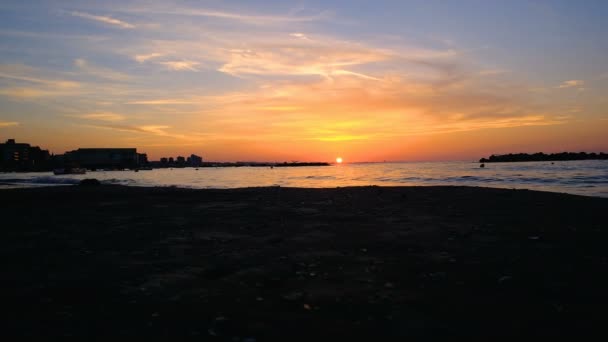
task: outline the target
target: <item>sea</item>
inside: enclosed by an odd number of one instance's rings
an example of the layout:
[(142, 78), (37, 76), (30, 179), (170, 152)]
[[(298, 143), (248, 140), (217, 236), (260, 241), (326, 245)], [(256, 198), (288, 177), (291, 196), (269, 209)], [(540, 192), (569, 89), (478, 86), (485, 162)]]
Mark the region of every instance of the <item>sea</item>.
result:
[(73, 185), (86, 178), (95, 178), (104, 183), (130, 186), (200, 188), (232, 188), (277, 186), (286, 187), (327, 188), (354, 186), (432, 186), (439, 185), (488, 187), (537, 190), (600, 197), (608, 197), (608, 160), (588, 160), (583, 161), (529, 162), (503, 163), (486, 163), (483, 169), (478, 162), (425, 162), (347, 163), (328, 166), (294, 167), (249, 167), (169, 168), (135, 172), (131, 170), (119, 171), (90, 171), (82, 175), (54, 175), (50, 172), (26, 173), (0, 173), (0, 188), (55, 186)]

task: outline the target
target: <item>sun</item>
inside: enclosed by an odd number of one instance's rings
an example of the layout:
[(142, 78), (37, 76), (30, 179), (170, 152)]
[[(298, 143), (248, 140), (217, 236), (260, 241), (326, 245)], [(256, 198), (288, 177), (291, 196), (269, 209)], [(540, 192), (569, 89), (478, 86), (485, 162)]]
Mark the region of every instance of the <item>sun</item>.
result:
[(336, 163), (341, 164), (343, 161), (344, 160), (340, 157), (337, 157), (336, 159)]

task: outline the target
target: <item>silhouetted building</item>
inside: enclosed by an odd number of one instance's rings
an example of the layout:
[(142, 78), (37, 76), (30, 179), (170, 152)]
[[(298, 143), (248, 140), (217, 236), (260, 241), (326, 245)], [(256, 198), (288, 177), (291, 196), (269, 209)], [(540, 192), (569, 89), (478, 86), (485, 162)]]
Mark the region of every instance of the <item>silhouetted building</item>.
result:
[(137, 161), (139, 166), (146, 165), (149, 163), (148, 159), (147, 154), (143, 153), (138, 153), (137, 155), (138, 159)]
[(134, 168), (139, 166), (139, 157), (140, 155), (135, 148), (80, 148), (80, 149), (68, 152), (65, 155), (65, 161), (66, 165), (74, 166), (91, 169), (106, 168), (117, 169)]
[(43, 150), (36, 146), (32, 146), (26, 143), (16, 143), (14, 139), (8, 139), (5, 144), (0, 144), (0, 169), (7, 171), (41, 171), (50, 168), (50, 155), (48, 150)]
[(199, 167), (203, 165), (203, 158), (197, 155), (191, 154), (191, 156), (186, 158), (182, 156), (172, 157), (163, 157), (158, 161), (153, 161), (149, 163), (155, 167), (177, 167), (177, 168), (190, 166), (193, 167)]
[(203, 159), (202, 157), (193, 154), (188, 158), (187, 162), (190, 166), (194, 167), (198, 167), (202, 165)]

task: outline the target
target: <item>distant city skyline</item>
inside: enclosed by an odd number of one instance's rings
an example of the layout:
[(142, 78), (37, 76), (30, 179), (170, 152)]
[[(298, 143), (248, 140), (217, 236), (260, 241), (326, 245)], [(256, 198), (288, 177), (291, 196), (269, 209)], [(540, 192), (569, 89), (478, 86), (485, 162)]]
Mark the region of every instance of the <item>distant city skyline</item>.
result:
[(577, 151), (608, 152), (608, 26), (608, 3), (601, 1), (301, 1), (295, 2), (273, 1), (8, 1), (0, 2), (0, 142), (12, 138), (59, 153), (83, 147), (135, 147), (153, 159), (194, 153), (215, 161), (251, 160), (256, 161), (332, 161), (341, 156), (347, 162), (368, 161), (475, 160), (492, 154)]

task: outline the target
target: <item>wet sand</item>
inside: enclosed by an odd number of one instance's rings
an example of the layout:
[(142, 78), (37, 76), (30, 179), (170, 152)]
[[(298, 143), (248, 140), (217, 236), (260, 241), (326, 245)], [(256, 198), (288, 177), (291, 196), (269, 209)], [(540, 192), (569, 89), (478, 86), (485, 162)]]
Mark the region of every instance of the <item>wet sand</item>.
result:
[(204, 340), (242, 341), (336, 339), (403, 340), (410, 337), (586, 336), (594, 332), (605, 333), (608, 281), (608, 199), (531, 191), (459, 187), (371, 187), (324, 189), (261, 188), (226, 190), (194, 190), (167, 188), (131, 188), (116, 186), (68, 187), (0, 190), (0, 249), (3, 262), (3, 335), (150, 336), (199, 336)]

